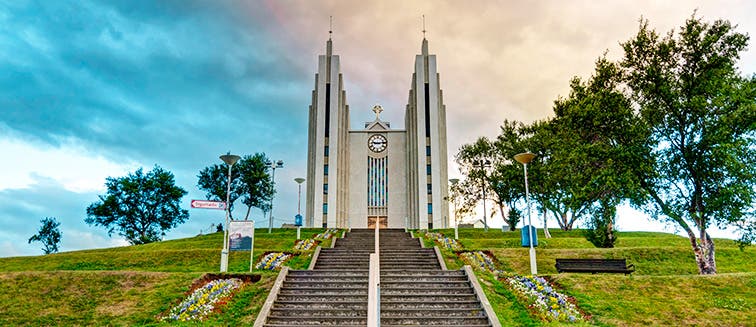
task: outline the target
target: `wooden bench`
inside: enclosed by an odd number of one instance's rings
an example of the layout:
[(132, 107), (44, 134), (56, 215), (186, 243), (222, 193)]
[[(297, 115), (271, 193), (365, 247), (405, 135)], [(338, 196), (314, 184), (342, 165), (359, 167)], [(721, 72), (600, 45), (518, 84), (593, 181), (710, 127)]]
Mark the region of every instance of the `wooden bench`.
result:
[(556, 259), (556, 270), (560, 273), (565, 272), (594, 273), (620, 273), (629, 274), (635, 271), (633, 264), (627, 265), (626, 259)]

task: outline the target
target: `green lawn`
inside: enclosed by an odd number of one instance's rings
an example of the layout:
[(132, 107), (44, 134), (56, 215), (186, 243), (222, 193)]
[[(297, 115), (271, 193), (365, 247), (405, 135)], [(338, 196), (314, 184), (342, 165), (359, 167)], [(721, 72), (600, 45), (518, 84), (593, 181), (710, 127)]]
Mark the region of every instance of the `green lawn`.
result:
[[(715, 239), (717, 266), (720, 274), (715, 276), (699, 276), (687, 238), (665, 233), (639, 232), (620, 232), (615, 249), (597, 249), (584, 239), (581, 231), (549, 230), (553, 238), (545, 239), (539, 229), (539, 246), (536, 251), (538, 272), (550, 279), (562, 292), (575, 297), (579, 306), (591, 319), (583, 325), (614, 326), (753, 326), (756, 319), (756, 248), (749, 247), (741, 251), (733, 240)], [(497, 230), (459, 229), (460, 243), (468, 250), (486, 250), (494, 254), (499, 269), (518, 274), (530, 274), (528, 249), (520, 247), (519, 232), (504, 232)], [(541, 322), (528, 313), (526, 308), (519, 304), (506, 286), (486, 272), (478, 271), (478, 277), (503, 326), (559, 326), (567, 324)], [(556, 258), (625, 258), (636, 267), (636, 272), (629, 276), (610, 274), (557, 274), (554, 266)], [(441, 249), (449, 269), (457, 269), (464, 264), (453, 252)], [(454, 229), (439, 230), (448, 237), (454, 237)], [(425, 246), (432, 246), (428, 240)]]
[[(160, 325), (171, 324), (158, 322), (157, 317), (182, 300), (194, 281), (206, 273), (216, 273), (219, 267), (223, 233), (216, 233), (184, 239), (165, 241), (143, 245), (69, 252), (40, 256), (0, 258), (0, 310), (0, 326), (17, 325), (122, 325)], [(213, 315), (203, 323), (209, 325), (236, 325), (253, 323), (278, 273), (254, 270), (255, 274), (261, 275), (261, 280), (247, 285), (237, 293), (220, 314)], [(306, 269), (314, 251), (293, 251), (296, 229), (274, 229), (270, 235), (266, 229), (257, 229), (255, 236), (255, 261), (265, 252), (277, 251), (295, 252), (299, 254), (286, 264), (294, 269)], [(250, 251), (231, 252), (229, 263), (229, 273), (249, 273)], [(302, 238), (311, 238), (325, 229), (302, 229)], [(320, 245), (330, 246), (330, 240)]]

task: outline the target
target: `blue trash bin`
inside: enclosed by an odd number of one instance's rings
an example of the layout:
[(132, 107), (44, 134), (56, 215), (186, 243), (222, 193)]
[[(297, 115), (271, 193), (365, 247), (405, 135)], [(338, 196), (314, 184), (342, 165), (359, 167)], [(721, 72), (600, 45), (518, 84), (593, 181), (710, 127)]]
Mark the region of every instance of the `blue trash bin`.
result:
[(298, 215), (295, 215), (295, 226), (302, 226), (302, 222), (303, 218), (302, 217), (300, 214), (296, 214)]
[(533, 246), (536, 247), (538, 246), (537, 233), (537, 228), (531, 225), (528, 225), (521, 229), (521, 246), (524, 247), (530, 247), (530, 236), (527, 228), (530, 228), (532, 232), (533, 240)]

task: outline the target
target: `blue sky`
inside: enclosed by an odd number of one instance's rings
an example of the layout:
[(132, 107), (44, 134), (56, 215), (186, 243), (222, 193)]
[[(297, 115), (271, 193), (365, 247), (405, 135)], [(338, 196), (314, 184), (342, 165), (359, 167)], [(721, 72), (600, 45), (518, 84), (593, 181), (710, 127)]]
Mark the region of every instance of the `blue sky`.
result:
[[(204, 197), (195, 186), (199, 169), (220, 162), (218, 156), (228, 151), (239, 154), (265, 153), (271, 158), (284, 160), (286, 166), (275, 174), (279, 192), (275, 204), (276, 225), (291, 220), (296, 211), (296, 178), (305, 175), (306, 121), (318, 55), (324, 51), (330, 14), (334, 16), (334, 48), (341, 57), (353, 127), (371, 118), (370, 107), (379, 102), (386, 110), (381, 116), (400, 128), (415, 55), (421, 43), (421, 15), (425, 13), (431, 52), (437, 54), (448, 115), (449, 153), (480, 136), (495, 136), (504, 117), (528, 122), (549, 116), (554, 99), (567, 94), (570, 77), (589, 75), (595, 59), (605, 51), (615, 57), (620, 55), (618, 43), (632, 37), (641, 16), (649, 19), (652, 26), (663, 32), (680, 25), (695, 9), (707, 19), (726, 18), (739, 25), (738, 31), (754, 34), (756, 24), (747, 17), (756, 7), (748, 1), (696, 2), (614, 1), (607, 5), (590, 1), (480, 2), (412, 1), (22, 1), (0, 1), (0, 154), (0, 256), (40, 254), (39, 245), (25, 242), (38, 229), (40, 219), (51, 215), (62, 222), (62, 251), (126, 244), (116, 236), (109, 238), (104, 229), (85, 225), (85, 208), (104, 192), (104, 178), (158, 165), (175, 173), (177, 184), (189, 191), (183, 203)], [(222, 212), (190, 210), (190, 221), (167, 234), (168, 239), (191, 236), (222, 219)], [(663, 223), (650, 222), (626, 208), (621, 210), (619, 225), (626, 230), (664, 230)], [(741, 71), (751, 74), (756, 71), (756, 53), (751, 49), (742, 57)], [(261, 226), (267, 226), (259, 211), (252, 211)], [(459, 175), (451, 164), (450, 177)]]

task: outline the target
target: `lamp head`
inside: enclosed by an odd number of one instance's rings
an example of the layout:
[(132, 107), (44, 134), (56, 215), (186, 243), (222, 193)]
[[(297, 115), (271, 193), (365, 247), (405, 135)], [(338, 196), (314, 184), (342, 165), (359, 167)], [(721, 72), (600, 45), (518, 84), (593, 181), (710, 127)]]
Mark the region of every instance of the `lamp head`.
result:
[(241, 157), (237, 155), (233, 155), (228, 152), (227, 154), (223, 155), (220, 156), (220, 159), (225, 163), (230, 166), (234, 165), (240, 158)]
[(514, 156), (514, 159), (522, 164), (527, 164), (531, 162), (535, 156), (535, 154), (528, 152), (524, 152), (526, 153), (521, 153)]
[(294, 181), (299, 184), (301, 184), (307, 179), (299, 177), (297, 178), (295, 178)]
[(455, 178), (450, 179), (448, 180), (450, 181), (452, 185), (456, 185), (459, 181), (459, 179)]

